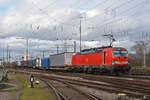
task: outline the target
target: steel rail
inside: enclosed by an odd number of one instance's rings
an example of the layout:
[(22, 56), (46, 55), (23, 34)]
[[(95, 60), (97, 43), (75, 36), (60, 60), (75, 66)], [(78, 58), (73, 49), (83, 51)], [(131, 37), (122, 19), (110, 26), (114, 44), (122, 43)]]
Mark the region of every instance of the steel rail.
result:
[(69, 100), (61, 93), (52, 85), (48, 79), (43, 79), (41, 78), (39, 79), (46, 83), (49, 87), (50, 88), (53, 90), (56, 95), (58, 99), (59, 100)]

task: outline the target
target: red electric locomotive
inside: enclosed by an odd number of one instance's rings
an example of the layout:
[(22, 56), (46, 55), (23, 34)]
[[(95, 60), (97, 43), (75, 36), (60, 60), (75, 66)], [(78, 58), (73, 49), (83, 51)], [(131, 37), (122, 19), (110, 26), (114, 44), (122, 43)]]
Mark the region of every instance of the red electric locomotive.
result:
[(72, 57), (72, 64), (74, 67), (79, 69), (83, 71), (95, 73), (105, 72), (106, 74), (106, 72), (111, 73), (111, 74), (115, 72), (116, 73), (120, 72), (123, 73), (129, 72), (130, 70), (129, 60), (130, 60), (128, 52), (125, 48), (118, 47), (114, 47), (108, 46), (110, 47), (106, 47), (94, 48), (90, 49), (82, 50), (82, 52), (74, 54)]

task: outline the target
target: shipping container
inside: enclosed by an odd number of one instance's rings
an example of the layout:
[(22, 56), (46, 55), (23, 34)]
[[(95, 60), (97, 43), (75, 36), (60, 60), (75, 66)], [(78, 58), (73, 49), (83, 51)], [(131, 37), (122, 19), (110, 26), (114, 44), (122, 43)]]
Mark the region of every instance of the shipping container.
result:
[(51, 62), (51, 66), (60, 67), (67, 66), (71, 66), (72, 64), (72, 58), (73, 52), (65, 52), (67, 53), (63, 53), (52, 55), (50, 55)]
[(29, 67), (32, 67), (33, 65), (33, 61), (31, 59), (29, 62)]
[(32, 60), (33, 68), (37, 67), (36, 66), (36, 59), (34, 59)]
[(31, 67), (35, 68), (36, 66), (36, 59), (32, 59), (34, 60), (30, 60), (29, 63), (29, 67)]
[(16, 61), (18, 67), (22, 66), (21, 65), (21, 62), (20, 61)]
[(21, 67), (24, 67), (24, 61), (20, 61)]
[(50, 68), (50, 58), (49, 57), (47, 58), (42, 58), (41, 61), (41, 67), (43, 68), (47, 68), (45, 69)]
[(24, 61), (24, 65), (25, 67), (29, 67), (29, 61)]
[(36, 60), (36, 68), (40, 68), (41, 66), (41, 60), (42, 59), (38, 58)]

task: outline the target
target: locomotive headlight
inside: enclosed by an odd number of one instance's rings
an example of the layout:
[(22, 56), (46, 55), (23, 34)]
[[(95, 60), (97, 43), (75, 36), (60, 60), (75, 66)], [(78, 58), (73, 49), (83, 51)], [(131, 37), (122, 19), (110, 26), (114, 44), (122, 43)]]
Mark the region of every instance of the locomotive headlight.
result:
[(115, 61), (115, 64), (120, 64), (120, 61)]
[(122, 63), (124, 64), (128, 64), (130, 62), (126, 61), (124, 62)]
[(112, 61), (112, 65), (116, 64), (120, 64), (120, 61)]

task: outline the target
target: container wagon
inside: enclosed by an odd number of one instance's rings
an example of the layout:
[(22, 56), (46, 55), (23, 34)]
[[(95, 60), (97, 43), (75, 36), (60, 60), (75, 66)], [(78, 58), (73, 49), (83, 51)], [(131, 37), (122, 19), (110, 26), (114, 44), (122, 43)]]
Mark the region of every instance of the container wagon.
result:
[(44, 69), (49, 69), (50, 67), (50, 58), (49, 57), (47, 58), (42, 58), (41, 61), (41, 68)]
[(62, 67), (71, 66), (72, 64), (72, 56), (73, 52), (65, 52), (67, 53), (63, 53), (52, 55), (50, 55), (51, 63), (51, 65), (54, 69), (54, 67), (57, 68)]

